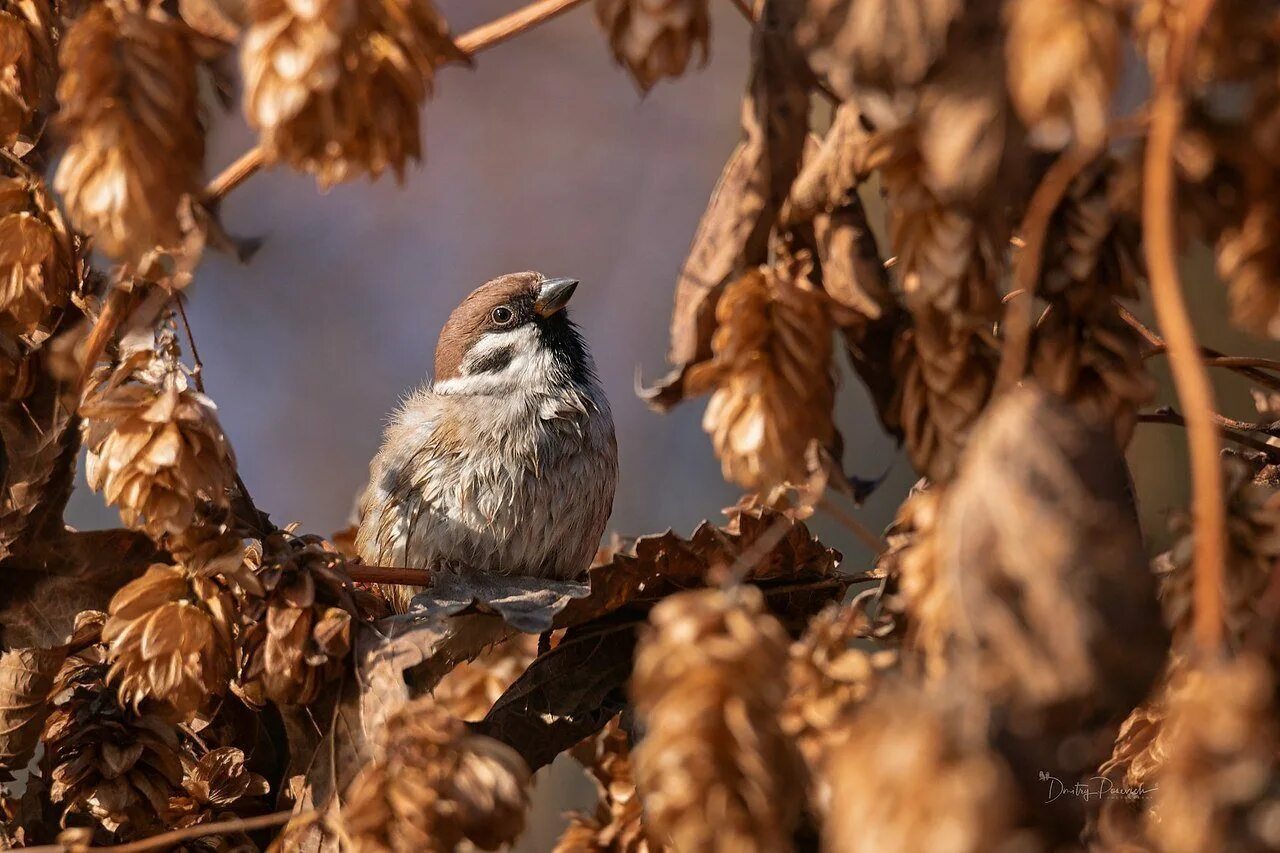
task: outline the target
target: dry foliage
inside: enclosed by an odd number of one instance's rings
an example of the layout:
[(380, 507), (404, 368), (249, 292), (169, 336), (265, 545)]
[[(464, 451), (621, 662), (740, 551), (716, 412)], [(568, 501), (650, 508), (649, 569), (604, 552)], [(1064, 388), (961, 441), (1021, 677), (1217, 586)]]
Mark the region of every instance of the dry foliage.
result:
[[(445, 850), (512, 845), (525, 827), (533, 772), (571, 751), (598, 788), (595, 809), (571, 815), (557, 851), (866, 850), (1248, 850), (1280, 848), (1280, 672), (1278, 362), (1200, 349), (1176, 272), (1182, 246), (1209, 245), (1239, 326), (1280, 338), (1280, 6), (1256, 0), (765, 0), (750, 5), (750, 69), (741, 104), (742, 139), (730, 154), (676, 280), (667, 375), (641, 395), (661, 411), (705, 395), (704, 426), (726, 477), (749, 492), (721, 523), (609, 541), (584, 577), (557, 581), (440, 569), (398, 614), (381, 597), (405, 567), (360, 566), (344, 544), (275, 525), (245, 492), (230, 443), (183, 347), (178, 307), (206, 249), (246, 253), (220, 226), (217, 201), (264, 164), (302, 169), (323, 186), (405, 170), (422, 156), (421, 113), (442, 64), (459, 63), (577, 3), (543, 0), (457, 39), (431, 0), (5, 0), (0, 6), (0, 564), (0, 844), (106, 847), (180, 829), (180, 850)], [(922, 481), (904, 500), (868, 572), (815, 538), (804, 519), (864, 490), (847, 472), (834, 404), (843, 357)], [(709, 0), (596, 0), (604, 42), (643, 92), (709, 58)], [(1189, 423), (1195, 503), (1172, 548), (1149, 565), (1123, 450), (1142, 422)], [(260, 145), (208, 184), (204, 166), (205, 94), (233, 89), (224, 69), (239, 52), (243, 109)], [(121, 513), (122, 529), (80, 534), (62, 519), (83, 442), (89, 485)], [(1255, 386), (1263, 422), (1214, 413), (1208, 371), (1231, 370)], [(1150, 359), (1169, 356), (1181, 410), (1156, 410)], [(1128, 310), (1148, 293), (1166, 342)], [(1217, 465), (1222, 438), (1249, 449)]]

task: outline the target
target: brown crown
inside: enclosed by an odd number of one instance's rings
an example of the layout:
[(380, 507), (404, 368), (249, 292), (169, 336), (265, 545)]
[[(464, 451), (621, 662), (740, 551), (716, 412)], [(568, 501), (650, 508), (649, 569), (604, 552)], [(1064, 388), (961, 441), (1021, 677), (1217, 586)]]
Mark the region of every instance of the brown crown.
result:
[(442, 329), (435, 354), (434, 381), (439, 382), (460, 376), (460, 367), (464, 356), (487, 327), (492, 309), (524, 295), (536, 296), (545, 277), (540, 273), (527, 271), (504, 275), (488, 281), (470, 293), (452, 313)]

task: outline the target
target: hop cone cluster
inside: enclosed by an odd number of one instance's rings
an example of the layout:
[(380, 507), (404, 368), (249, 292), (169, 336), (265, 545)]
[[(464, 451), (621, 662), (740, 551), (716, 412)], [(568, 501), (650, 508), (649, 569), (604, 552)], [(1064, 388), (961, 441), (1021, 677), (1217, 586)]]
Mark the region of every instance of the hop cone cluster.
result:
[(528, 806), (529, 769), (512, 749), (492, 739), (469, 733), (464, 723), (440, 710), (429, 696), (406, 705), (388, 719), (381, 757), (367, 765), (347, 791), (343, 810), (346, 834), (354, 851), (453, 851), (465, 840), (484, 850), (492, 850), (512, 842), (522, 831)]
[(803, 484), (810, 477), (810, 445), (832, 450), (839, 444), (831, 414), (834, 398), (832, 367), (832, 325), (823, 297), (796, 266), (781, 266), (752, 270), (728, 285), (716, 307), (717, 329), (712, 339), (713, 360), (691, 369), (687, 387), (693, 394), (714, 387), (703, 421), (704, 429), (710, 434), (726, 478), (750, 490), (768, 492), (788, 484)]
[(229, 592), (214, 579), (195, 575), (178, 566), (155, 564), (141, 577), (127, 584), (113, 597), (101, 638), (109, 647), (111, 682), (118, 682), (121, 700), (135, 709), (146, 699), (153, 699), (173, 717), (187, 719), (206, 707), (211, 698), (224, 694), (233, 668), (236, 604)]
[[(42, 735), (50, 776), (52, 801), (62, 805), (67, 813), (87, 813), (109, 831), (123, 830), (140, 835), (161, 825), (170, 799), (180, 791), (183, 773), (176, 728), (154, 714), (121, 706), (107, 682), (108, 665), (105, 646), (91, 643), (85, 650), (69, 656), (56, 677), (51, 699), (54, 709), (46, 721)], [(102, 614), (81, 614), (80, 628), (93, 628), (92, 622), (101, 623)]]
[(1280, 735), (1275, 719), (1273, 676), (1265, 660), (1246, 654), (1238, 658), (1193, 671), (1169, 708), (1167, 758), (1159, 774), (1152, 809), (1148, 816), (1148, 834), (1161, 850), (1170, 853), (1195, 853), (1208, 850), (1271, 850), (1280, 848), (1280, 765), (1277, 761)]
[(260, 565), (255, 574), (264, 594), (244, 602), (246, 625), (242, 641), (242, 664), (236, 687), (240, 696), (255, 706), (270, 701), (283, 705), (306, 704), (318, 698), (323, 687), (340, 673), (352, 644), (354, 592), (343, 568), (345, 559), (322, 539), (312, 536), (296, 537), (280, 532), (270, 535), (249, 552), (249, 561)]
[(638, 647), (630, 689), (637, 713), (649, 733), (634, 752), (636, 777), (651, 828), (681, 851), (744, 850), (784, 849), (798, 815), (794, 793), (800, 786), (799, 763), (794, 746), (781, 730), (777, 718), (785, 697), (784, 680), (788, 641), (782, 626), (765, 611), (759, 590), (749, 587), (731, 591), (707, 590), (670, 595), (651, 611), (651, 630)]
[(108, 504), (118, 505), (124, 522), (157, 538), (181, 534), (192, 526), (201, 507), (226, 508), (234, 481), (234, 457), (209, 398), (189, 387), (171, 340), (154, 354), (148, 351), (131, 357), (87, 395), (80, 409), (85, 418), (84, 435), (89, 451), (86, 476), (91, 489), (102, 491)]
[[(883, 678), (883, 673), (897, 664), (896, 653), (888, 649), (871, 649), (854, 645), (861, 640), (864, 646), (871, 635), (871, 625), (861, 607), (832, 605), (813, 618), (801, 638), (791, 645), (787, 674), (788, 694), (781, 713), (782, 729), (795, 740), (811, 774), (819, 774), (824, 759), (836, 745), (845, 731), (842, 723), (874, 690)], [(815, 791), (819, 802), (826, 801), (826, 791)]]
[(1016, 817), (1013, 810), (1017, 795), (1009, 769), (987, 746), (984, 715), (947, 696), (929, 694), (903, 684), (893, 684), (883, 688), (847, 722), (847, 737), (826, 763), (832, 804), (825, 834), (826, 849), (843, 853), (908, 853), (926, 850), (946, 850), (964, 853), (1016, 848)]
[(198, 759), (183, 755), (184, 777), (182, 784), (183, 792), (170, 798), (167, 818), (176, 829), (198, 825), (234, 815), (235, 808), (256, 797), (265, 796), (269, 791), (267, 779), (247, 769), (245, 753), (240, 748), (225, 746), (212, 749)]
[(11, 176), (0, 176), (0, 329), (15, 334), (32, 334), (47, 318), (52, 308), (62, 307), (67, 301), (73, 281), (73, 258), (70, 237), (56, 205), (39, 177), (32, 174), (18, 174)]
[(594, 853), (598, 851), (618, 851), (622, 853), (656, 853), (668, 849), (651, 836), (644, 823), (641, 800), (636, 787), (632, 757), (628, 737), (616, 716), (596, 735), (574, 749), (574, 755), (587, 769), (597, 788), (597, 806), (594, 814), (574, 813), (570, 815), (570, 823), (556, 845), (554, 853)]
[(607, 35), (615, 60), (626, 67), (642, 91), (647, 91), (662, 78), (679, 76), (684, 73), (695, 51), (700, 52), (704, 64), (708, 54), (709, 24), (708, 0), (596, 0), (596, 16)]
[(53, 8), (48, 0), (8, 0), (0, 6), (0, 145), (11, 151), (20, 136), (31, 136), (37, 115), (47, 109), (51, 102), (56, 75), (56, 65), (53, 36), (56, 19)]
[(242, 69), (245, 81), (245, 113), (251, 125), (259, 130), (268, 158), (314, 174), (323, 188), (369, 173), (374, 179), (389, 169), (402, 179), (407, 162), (421, 158), (419, 110), (431, 90), (435, 69), (446, 62), (466, 60), (449, 36), (447, 25), (430, 0), (317, 0), (253, 0), (242, 52)]
[(178, 214), (183, 197), (200, 192), (205, 138), (199, 108), (195, 52), (184, 24), (151, 6), (147, 10), (112, 0), (91, 4), (72, 25), (60, 44), (61, 79), (58, 86), (59, 118), (70, 142), (58, 168), (54, 186), (63, 196), (72, 224), (94, 236), (96, 246), (116, 260), (137, 263), (156, 246), (177, 246), (183, 237)]

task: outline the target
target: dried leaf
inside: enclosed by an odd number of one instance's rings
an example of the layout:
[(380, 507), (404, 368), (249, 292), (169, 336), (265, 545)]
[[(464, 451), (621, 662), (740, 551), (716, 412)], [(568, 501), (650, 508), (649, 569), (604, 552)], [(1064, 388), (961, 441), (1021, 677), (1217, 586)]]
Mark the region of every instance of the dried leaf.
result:
[(33, 752), (45, 718), (51, 709), (47, 702), (56, 674), (67, 654), (65, 645), (50, 649), (30, 648), (14, 649), (0, 653), (0, 773), (25, 767)]

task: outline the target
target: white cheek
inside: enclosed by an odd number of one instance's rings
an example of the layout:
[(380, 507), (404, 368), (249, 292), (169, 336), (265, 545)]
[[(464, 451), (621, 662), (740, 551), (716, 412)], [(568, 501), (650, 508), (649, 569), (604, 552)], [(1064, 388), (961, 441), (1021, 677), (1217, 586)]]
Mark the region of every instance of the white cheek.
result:
[[(536, 327), (528, 325), (509, 332), (490, 332), (481, 336), (466, 354), (460, 367), (461, 376), (437, 384), (434, 389), (438, 393), (483, 393), (514, 388), (534, 389), (544, 383), (552, 366), (552, 355), (541, 345)], [(473, 369), (484, 357), (504, 349), (511, 349), (511, 358), (501, 370), (473, 374)]]

